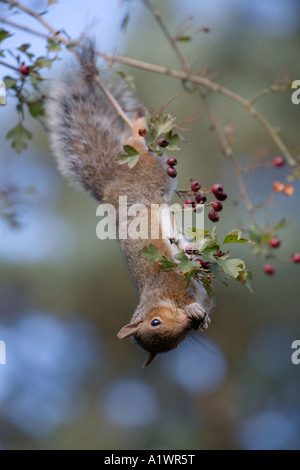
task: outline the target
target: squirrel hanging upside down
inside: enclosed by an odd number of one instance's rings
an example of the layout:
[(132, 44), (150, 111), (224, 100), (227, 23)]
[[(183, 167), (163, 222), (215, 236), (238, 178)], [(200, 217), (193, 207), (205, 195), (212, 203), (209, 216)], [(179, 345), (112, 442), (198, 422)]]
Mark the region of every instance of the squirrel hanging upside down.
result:
[[(138, 107), (136, 101), (128, 91), (119, 92), (115, 98), (124, 109), (139, 109), (132, 121), (132, 130), (123, 122), (94, 79), (97, 70), (95, 66), (93, 48), (88, 48), (80, 57), (81, 66), (75, 77), (66, 83), (55, 83), (47, 101), (47, 112), (52, 150), (57, 160), (60, 172), (78, 186), (89, 192), (96, 200), (113, 205), (117, 212), (119, 196), (127, 196), (128, 205), (140, 203), (149, 208), (153, 204), (170, 203), (174, 190), (174, 180), (167, 175), (166, 170), (167, 166), (163, 159), (149, 151), (143, 136), (147, 127), (144, 114)], [(192, 280), (188, 289), (183, 275), (179, 271), (162, 272), (157, 265), (152, 266), (138, 252), (152, 242), (161, 254), (168, 253), (172, 258), (172, 247), (170, 241), (164, 238), (161, 226), (159, 239), (151, 239), (150, 233), (148, 239), (121, 239), (120, 243), (139, 297), (139, 302), (130, 322), (117, 333), (119, 338), (134, 337), (138, 344), (150, 353), (144, 365), (148, 366), (157, 354), (174, 349), (187, 335), (191, 329), (202, 330), (206, 329), (210, 321), (208, 316), (213, 306), (213, 302), (200, 282)], [(118, 164), (118, 157), (124, 152), (122, 147), (128, 143), (140, 153), (139, 161), (133, 168)]]

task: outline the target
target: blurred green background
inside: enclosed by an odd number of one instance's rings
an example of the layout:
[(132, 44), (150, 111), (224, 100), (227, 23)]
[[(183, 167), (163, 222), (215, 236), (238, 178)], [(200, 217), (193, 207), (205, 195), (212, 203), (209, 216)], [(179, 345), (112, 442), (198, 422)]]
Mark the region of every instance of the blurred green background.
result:
[[(49, 149), (47, 134), (39, 123), (27, 115), (26, 125), (35, 135), (27, 150), (18, 156), (4, 137), (17, 122), (14, 99), (8, 96), (8, 105), (0, 107), (0, 200), (2, 211), (0, 222), (0, 338), (7, 346), (7, 365), (0, 365), (0, 449), (300, 449), (300, 367), (291, 363), (291, 343), (300, 337), (299, 304), (299, 265), (275, 262), (276, 275), (268, 278), (262, 271), (263, 261), (246, 248), (235, 248), (236, 255), (242, 257), (254, 274), (253, 295), (236, 283), (217, 288), (217, 304), (209, 330), (203, 335), (192, 335), (176, 350), (157, 358), (149, 368), (141, 369), (146, 354), (130, 341), (119, 341), (115, 335), (135, 310), (137, 298), (117, 242), (96, 239), (96, 203), (67, 184), (58, 173)], [(279, 73), (286, 69), (292, 80), (300, 79), (299, 45), (300, 33), (299, 2), (291, 0), (259, 1), (209, 0), (170, 1), (162, 0), (156, 2), (172, 32), (186, 18), (192, 15), (195, 28), (209, 26), (212, 32), (198, 34), (193, 41), (180, 44), (181, 50), (195, 66), (195, 72), (207, 64), (219, 72), (217, 80), (247, 98), (275, 80)], [(222, 183), (230, 196), (217, 229), (221, 236), (235, 227), (246, 227), (249, 219), (242, 204), (234, 204), (238, 190), (232, 166), (221, 154), (215, 134), (211, 131), (200, 99), (194, 94), (186, 93), (178, 80), (142, 71), (116, 66), (135, 76), (138, 96), (149, 109), (158, 108), (180, 91), (182, 95), (168, 109), (180, 122), (188, 117), (200, 117), (178, 156), (179, 187), (186, 187), (191, 176), (207, 187), (216, 182)], [(75, 39), (84, 29), (95, 37), (98, 49), (176, 68), (178, 63), (152, 17), (141, 1), (121, 2), (62, 0), (49, 8), (48, 21), (58, 30), (64, 29)], [(223, 116), (223, 124), (233, 123), (237, 136), (233, 151), (245, 167), (252, 153), (268, 148), (270, 162), (278, 152), (266, 132), (239, 106), (223, 97), (210, 95), (209, 101), (217, 117)], [(291, 223), (282, 233), (282, 256), (299, 252), (299, 185), (296, 181), (294, 196), (290, 198), (280, 194), (258, 214), (258, 222), (274, 224), (284, 217)], [(300, 108), (291, 103), (291, 91), (264, 97), (257, 106), (280, 131), (289, 148), (299, 151)], [(247, 189), (255, 204), (270, 197), (274, 179), (284, 180), (290, 170), (286, 166), (282, 168), (263, 167), (246, 176)], [(46, 47), (43, 40), (15, 30), (8, 47), (31, 41), (34, 51), (42, 55)], [(53, 80), (74, 64), (72, 53), (65, 51), (48, 76)], [(11, 19), (39, 29), (34, 20), (15, 14)], [(28, 1), (24, 3), (38, 12), (46, 8), (46, 2)], [(121, 23), (129, 8), (130, 20), (127, 31), (121, 31)], [(10, 225), (6, 216), (14, 211), (18, 226)], [(0, 4), (0, 16), (8, 15), (7, 6)], [(6, 69), (0, 65), (0, 78), (7, 74)]]

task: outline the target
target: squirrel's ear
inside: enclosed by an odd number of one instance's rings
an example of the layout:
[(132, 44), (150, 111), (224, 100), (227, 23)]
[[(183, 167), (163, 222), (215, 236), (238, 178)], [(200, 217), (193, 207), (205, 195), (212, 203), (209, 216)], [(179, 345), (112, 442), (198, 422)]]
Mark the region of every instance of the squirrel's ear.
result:
[(150, 366), (150, 364), (156, 356), (158, 354), (154, 353), (150, 353), (148, 357), (143, 365), (143, 367), (147, 367), (149, 364)]
[(138, 333), (139, 329), (139, 325), (141, 324), (143, 320), (139, 320), (137, 321), (126, 325), (118, 332), (117, 337), (120, 339), (126, 338), (134, 335)]

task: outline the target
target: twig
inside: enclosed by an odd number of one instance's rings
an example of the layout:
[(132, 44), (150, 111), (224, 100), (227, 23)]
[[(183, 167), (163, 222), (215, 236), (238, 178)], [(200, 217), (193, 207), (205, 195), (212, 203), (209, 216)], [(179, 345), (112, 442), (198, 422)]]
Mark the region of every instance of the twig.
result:
[[(0, 63), (0, 65), (4, 66), (13, 70), (21, 74), (20, 70), (19, 68), (12, 65), (1, 60)], [(41, 81), (46, 79), (38, 74), (38, 73), (31, 71), (30, 71), (28, 75), (39, 78)]]
[(272, 85), (267, 88), (264, 88), (259, 91), (250, 98), (249, 101), (252, 105), (264, 96), (271, 94), (275, 92), (286, 91), (287, 89), (287, 85)]
[(181, 53), (177, 45), (176, 39), (171, 35), (168, 29), (162, 19), (162, 17), (159, 11), (155, 8), (150, 0), (144, 0), (160, 27), (171, 46), (180, 60), (181, 63), (185, 71), (188, 75), (191, 73), (190, 67)]
[(95, 74), (93, 78), (94, 78), (94, 80), (98, 85), (101, 89), (105, 95), (117, 112), (119, 117), (123, 119), (126, 124), (132, 129), (133, 125), (131, 121), (128, 117), (112, 94), (110, 92), (103, 83), (100, 78), (99, 75)]
[(171, 98), (163, 105), (161, 107), (155, 114), (155, 116), (157, 116), (161, 114), (166, 107), (167, 107), (174, 101), (181, 96), (181, 93), (178, 93)]
[(16, 71), (19, 72), (19, 68), (16, 67), (5, 62), (1, 60), (0, 61), (0, 65), (1, 65)]

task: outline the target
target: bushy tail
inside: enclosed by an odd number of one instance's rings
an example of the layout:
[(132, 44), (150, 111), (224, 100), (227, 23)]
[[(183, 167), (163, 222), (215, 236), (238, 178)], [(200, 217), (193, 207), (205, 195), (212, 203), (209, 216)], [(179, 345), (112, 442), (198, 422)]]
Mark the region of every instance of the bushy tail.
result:
[[(78, 186), (88, 191), (97, 199), (101, 199), (103, 192), (104, 185), (108, 184), (113, 178), (117, 163), (117, 158), (122, 152), (123, 132), (123, 126), (116, 112), (98, 87), (94, 82), (93, 77), (96, 72), (93, 49), (89, 48), (81, 57), (81, 68), (73, 72), (72, 77), (68, 77), (68, 81), (53, 84), (47, 100), (46, 111), (50, 133), (50, 138), (52, 150), (57, 160), (61, 173)], [(122, 94), (121, 104), (132, 108), (136, 106), (135, 100), (126, 92)]]

